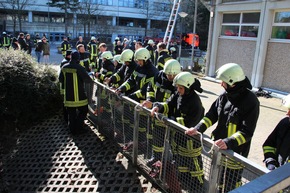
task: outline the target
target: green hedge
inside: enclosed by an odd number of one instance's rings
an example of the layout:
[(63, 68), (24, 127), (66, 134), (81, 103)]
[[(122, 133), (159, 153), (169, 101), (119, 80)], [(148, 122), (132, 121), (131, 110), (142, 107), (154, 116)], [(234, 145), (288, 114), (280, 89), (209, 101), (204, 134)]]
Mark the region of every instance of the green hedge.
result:
[(3, 147), (3, 143), (8, 136), (13, 136), (16, 132), (25, 130), (40, 121), (56, 113), (61, 108), (62, 102), (62, 98), (59, 93), (58, 78), (57, 71), (48, 65), (41, 65), (37, 63), (33, 57), (21, 51), (7, 50), (0, 49), (0, 137), (0, 149), (2, 140), (2, 147)]

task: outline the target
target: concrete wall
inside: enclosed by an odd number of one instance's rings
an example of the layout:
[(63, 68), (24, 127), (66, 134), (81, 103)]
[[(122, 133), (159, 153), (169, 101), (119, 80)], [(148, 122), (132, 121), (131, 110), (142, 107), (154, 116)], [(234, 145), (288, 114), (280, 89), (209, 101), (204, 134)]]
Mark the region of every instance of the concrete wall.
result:
[(266, 56), (264, 72), (264, 76), (262, 86), (265, 87), (270, 88), (274, 88), (277, 90), (290, 93), (290, 45), (289, 43), (285, 43), (269, 42)]
[(217, 70), (220, 66), (221, 66), (226, 63), (231, 63), (229, 62), (237, 63), (241, 65), (246, 75), (250, 80), (251, 76), (252, 70), (255, 53), (256, 43), (256, 41), (246, 40), (237, 40), (231, 39), (219, 38), (219, 42), (217, 52), (217, 56), (215, 66)]

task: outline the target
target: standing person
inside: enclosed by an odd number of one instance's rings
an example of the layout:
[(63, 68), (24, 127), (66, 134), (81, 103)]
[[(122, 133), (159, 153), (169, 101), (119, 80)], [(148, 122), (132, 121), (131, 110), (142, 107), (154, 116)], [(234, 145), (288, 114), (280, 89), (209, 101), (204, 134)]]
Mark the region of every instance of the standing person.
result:
[(65, 58), (66, 54), (67, 49), (68, 50), (71, 50), (71, 44), (69, 42), (67, 37), (65, 36), (63, 39), (62, 43), (61, 44), (61, 49), (63, 57)]
[[(160, 102), (154, 103), (153, 108), (151, 111), (151, 115), (154, 116), (155, 112), (159, 112), (164, 114), (168, 114), (169, 118), (174, 120), (180, 124), (187, 127), (191, 127), (197, 124), (201, 120), (204, 115), (204, 109), (202, 105), (201, 101), (196, 91), (201, 92), (203, 91), (201, 87), (200, 83), (191, 73), (187, 72), (181, 72), (177, 75), (176, 75), (173, 81), (173, 85), (177, 87), (177, 92), (170, 97), (166, 102)], [(176, 161), (176, 165), (178, 170), (178, 179), (181, 183), (183, 189), (188, 190), (190, 193), (195, 192), (203, 192), (204, 176), (201, 154), (201, 148), (200, 144), (194, 141), (190, 138), (180, 132), (173, 131), (171, 137), (171, 147), (173, 155), (173, 159)]]
[(155, 52), (153, 45), (154, 47), (154, 42), (151, 38), (148, 42), (146, 47), (145, 48), (149, 51), (150, 55), (150, 58), (153, 65), (155, 65), (154, 60), (155, 56), (154, 58)]
[(75, 47), (77, 48), (78, 45), (82, 44), (84, 46), (85, 52), (87, 50), (87, 46), (85, 42), (84, 41), (82, 36), (77, 37), (79, 38), (77, 42), (76, 43)]
[(35, 37), (34, 42), (34, 46), (36, 46), (36, 44), (37, 44), (39, 40), (41, 40), (40, 36), (38, 35), (40, 34), (36, 34)]
[(98, 44), (96, 37), (92, 36), (91, 39), (91, 40), (88, 44), (87, 46), (88, 50), (89, 54), (90, 52), (90, 56), (91, 58), (90, 59), (92, 67), (97, 69), (96, 70), (98, 73), (100, 69), (98, 69), (97, 59), (99, 51)]
[(286, 115), (287, 116), (280, 120), (280, 121), (269, 136), (268, 136), (263, 145), (264, 161), (265, 164), (268, 169), (272, 171), (273, 170), (285, 164), (290, 162), (290, 95), (287, 95), (283, 101), (283, 106), (287, 108), (288, 110)]
[(18, 43), (20, 44), (21, 50), (27, 51), (28, 50), (28, 46), (25, 40), (24, 33), (20, 33), (18, 39)]
[[(121, 84), (129, 79), (131, 75), (135, 69), (137, 65), (134, 60), (134, 53), (132, 50), (128, 49), (126, 50), (124, 50), (120, 56), (120, 59), (123, 63), (122, 67), (115, 73), (110, 77), (105, 79), (105, 81), (108, 85), (120, 83)], [(125, 95), (127, 95), (134, 91), (135, 90), (126, 92)]]
[(41, 54), (43, 50), (43, 41), (40, 39), (39, 39), (35, 46), (35, 53), (37, 58), (37, 62), (40, 63), (41, 55)]
[(26, 34), (26, 38), (25, 39), (27, 46), (27, 53), (31, 55), (33, 45), (34, 45), (33, 41), (31, 39), (30, 34)]
[(11, 47), (11, 42), (10, 38), (5, 31), (3, 32), (2, 33), (1, 42), (0, 42), (2, 47), (8, 49), (9, 49), (10, 45)]
[[(121, 59), (121, 55), (119, 54), (120, 55), (115, 55), (113, 59), (114, 68), (113, 73), (114, 74), (118, 72), (118, 71), (122, 66), (123, 65)], [(118, 88), (123, 82), (124, 81), (120, 80), (111, 86), (114, 88)], [(107, 78), (106, 76), (105, 81), (107, 84), (108, 77)]]
[[(67, 50), (66, 52), (66, 56), (61, 62), (60, 67), (60, 71), (61, 73), (61, 69), (64, 65), (68, 64), (71, 58), (71, 52), (72, 52), (71, 50)], [(67, 109), (64, 104), (63, 102), (63, 118), (66, 124), (68, 124), (68, 116)], [(65, 92), (64, 85), (61, 81), (60, 83), (60, 94), (63, 95), (64, 98)]]
[(110, 51), (107, 51), (103, 52), (101, 56), (102, 60), (102, 67), (100, 71), (101, 72), (96, 72), (96, 74), (95, 75), (100, 82), (103, 83), (104, 79), (111, 76), (113, 73), (114, 69), (114, 65), (112, 61), (113, 60), (113, 56), (111, 52)]
[(117, 44), (114, 49), (114, 54), (116, 55), (121, 54), (123, 50), (123, 45), (122, 47), (121, 41), (117, 41)]
[(77, 44), (77, 49), (80, 55), (80, 65), (84, 67), (85, 68), (87, 72), (91, 72), (91, 68), (93, 68), (89, 65), (91, 64), (90, 59), (90, 53), (86, 51), (85, 52), (85, 48), (83, 44), (79, 44), (78, 46)]
[(18, 41), (16, 37), (14, 37), (13, 36), (11, 45), (14, 50), (20, 50), (21, 48), (20, 43), (19, 45)]
[(46, 38), (45, 37), (42, 39), (42, 43), (43, 59), (43, 63), (47, 64), (48, 63), (49, 63), (50, 50), (50, 46), (49, 43), (48, 43)]
[(171, 47), (170, 48), (170, 54), (173, 59), (177, 59), (177, 52), (175, 47), (173, 46)]
[[(208, 128), (217, 122), (217, 125), (215, 129), (212, 133), (212, 138), (215, 144), (221, 149), (225, 150), (230, 149), (239, 154), (247, 158), (250, 148), (251, 140), (255, 130), (259, 114), (259, 102), (255, 94), (251, 92), (252, 86), (249, 80), (245, 75), (241, 67), (235, 63), (227, 63), (219, 68), (216, 72), (216, 78), (222, 81), (221, 86), (225, 89), (224, 93), (220, 95), (212, 105), (209, 110), (200, 122), (194, 127), (188, 129), (185, 133), (189, 135), (195, 135), (199, 132), (203, 133)], [(243, 170), (241, 165), (227, 159), (222, 163), (223, 165), (222, 177), (219, 183), (219, 191), (221, 191), (224, 186), (224, 191), (228, 192), (240, 186), (241, 184), (241, 175)], [(224, 176), (224, 172), (226, 172)]]
[[(149, 84), (147, 90), (146, 97), (146, 101), (143, 102), (142, 105), (149, 109), (152, 109), (153, 105), (153, 103), (158, 102), (166, 102), (166, 101), (175, 91), (176, 90), (172, 83), (173, 83), (173, 80), (177, 74), (181, 72), (181, 68), (180, 63), (176, 60), (169, 60), (165, 63), (164, 70), (159, 71), (158, 75), (154, 77), (154, 84)], [(156, 162), (161, 160), (162, 154), (164, 150), (163, 143), (164, 143), (165, 131), (166, 130), (163, 124), (160, 125), (159, 122), (155, 121), (154, 124), (152, 132), (152, 146), (153, 154), (152, 158), (148, 160), (147, 165), (150, 166)]]
[(102, 67), (102, 59), (101, 55), (106, 51), (107, 51), (107, 45), (105, 43), (101, 43), (98, 48), (99, 52), (98, 50), (98, 54), (96, 58), (96, 72), (100, 72), (100, 71)]
[(136, 52), (139, 48), (143, 48), (142, 42), (140, 41), (139, 41), (135, 43), (135, 50)]
[(80, 56), (78, 52), (74, 52), (71, 54), (71, 58), (70, 62), (62, 67), (59, 77), (59, 81), (64, 85), (65, 94), (64, 101), (64, 105), (67, 109), (68, 115), (68, 121), (69, 119), (68, 125), (70, 130), (73, 135), (77, 135), (85, 132), (84, 127), (84, 121), (86, 117), (88, 110), (88, 99), (84, 87), (84, 82), (92, 84), (92, 80), (83, 67), (79, 64)]
[(162, 71), (166, 62), (167, 61), (171, 59), (172, 59), (170, 55), (169, 56), (169, 52), (166, 48), (166, 44), (162, 42), (160, 43), (158, 43), (157, 47), (157, 51), (159, 56), (156, 63), (156, 68), (160, 71), (161, 69)]

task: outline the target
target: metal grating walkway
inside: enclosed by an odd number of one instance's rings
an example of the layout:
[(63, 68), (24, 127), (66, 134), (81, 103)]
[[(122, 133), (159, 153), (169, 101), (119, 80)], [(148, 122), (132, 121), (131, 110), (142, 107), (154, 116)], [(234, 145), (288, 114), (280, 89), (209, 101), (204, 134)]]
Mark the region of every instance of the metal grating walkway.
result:
[(114, 142), (104, 139), (93, 126), (88, 123), (88, 132), (76, 137), (69, 136), (68, 129), (58, 115), (32, 128), (20, 135), (20, 140), (14, 153), (4, 164), (4, 178), (9, 184), (9, 192), (17, 193), (54, 192), (92, 192), (115, 193), (159, 192), (139, 173), (131, 165), (126, 158), (122, 156)]

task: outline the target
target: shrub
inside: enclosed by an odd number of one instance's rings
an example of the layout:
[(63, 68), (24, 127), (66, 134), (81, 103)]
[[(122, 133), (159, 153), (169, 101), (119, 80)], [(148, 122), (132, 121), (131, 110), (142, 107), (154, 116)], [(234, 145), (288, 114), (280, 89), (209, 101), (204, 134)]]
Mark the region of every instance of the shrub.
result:
[(42, 65), (38, 64), (33, 57), (21, 51), (9, 50), (0, 49), (0, 149), (6, 141), (10, 141), (11, 136), (15, 136), (17, 131), (23, 131), (44, 118), (56, 113), (61, 108), (62, 98), (59, 93), (58, 79), (56, 70), (47, 65)]

